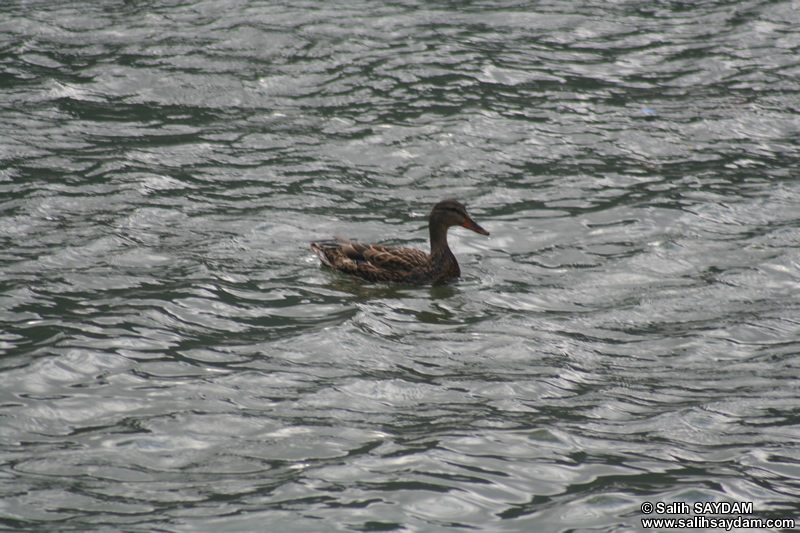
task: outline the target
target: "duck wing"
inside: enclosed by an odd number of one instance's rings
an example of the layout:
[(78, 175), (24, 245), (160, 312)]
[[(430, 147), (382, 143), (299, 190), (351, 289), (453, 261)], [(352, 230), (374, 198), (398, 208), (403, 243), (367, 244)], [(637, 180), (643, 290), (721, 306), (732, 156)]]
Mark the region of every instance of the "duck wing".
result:
[(362, 243), (342, 238), (336, 237), (341, 247), (342, 252), (349, 258), (357, 262), (366, 262), (378, 269), (395, 272), (409, 272), (429, 264), (429, 255), (421, 250), (409, 248)]

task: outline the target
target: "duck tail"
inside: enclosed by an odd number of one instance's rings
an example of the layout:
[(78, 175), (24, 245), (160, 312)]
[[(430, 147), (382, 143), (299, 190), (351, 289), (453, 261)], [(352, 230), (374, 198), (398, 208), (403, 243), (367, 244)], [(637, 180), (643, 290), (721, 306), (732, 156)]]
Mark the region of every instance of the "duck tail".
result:
[(324, 265), (332, 268), (336, 268), (336, 259), (344, 256), (340, 243), (334, 240), (310, 243), (310, 248), (319, 258)]

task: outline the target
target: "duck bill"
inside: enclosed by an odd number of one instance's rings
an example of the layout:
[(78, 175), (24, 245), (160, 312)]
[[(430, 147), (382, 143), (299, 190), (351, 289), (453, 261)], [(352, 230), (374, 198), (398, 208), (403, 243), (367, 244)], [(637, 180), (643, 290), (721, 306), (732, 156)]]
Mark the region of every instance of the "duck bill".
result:
[(484, 229), (473, 220), (471, 218), (467, 218), (464, 222), (460, 224), (460, 225), (477, 233), (484, 235), (489, 235), (489, 232)]

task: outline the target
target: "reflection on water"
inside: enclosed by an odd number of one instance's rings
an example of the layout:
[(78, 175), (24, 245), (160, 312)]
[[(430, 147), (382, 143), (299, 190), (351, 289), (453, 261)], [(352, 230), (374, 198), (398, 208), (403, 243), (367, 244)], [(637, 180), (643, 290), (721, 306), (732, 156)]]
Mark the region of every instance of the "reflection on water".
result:
[[(312, 4), (293, 6), (211, 1), (167, 4), (12, 3), (4, 7), (0, 109), (0, 403), (3, 407), (0, 524), (13, 531), (262, 531), (343, 531), (476, 529), (496, 531), (641, 530), (642, 502), (744, 501), (762, 518), (794, 517), (799, 486), (798, 421), (798, 187), (795, 183), (798, 15), (790, 2), (739, 1), (722, 5), (554, 3), (524, 9), (498, 2), (437, 5)], [(307, 243), (334, 234), (425, 248), (429, 207), (445, 197), (460, 198), (492, 236), (482, 241), (451, 231), (450, 242), (464, 273), (460, 282), (439, 288), (363, 283), (319, 266)]]

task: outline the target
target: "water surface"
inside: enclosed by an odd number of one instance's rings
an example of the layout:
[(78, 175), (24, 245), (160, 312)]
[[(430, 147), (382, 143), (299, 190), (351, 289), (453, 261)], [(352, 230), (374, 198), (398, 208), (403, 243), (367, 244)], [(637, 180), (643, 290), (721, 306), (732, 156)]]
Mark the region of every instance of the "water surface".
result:
[[(800, 16), (790, 1), (682, 2), (363, 2), (39, 2), (4, 3), (0, 19), (0, 528), (13, 531), (641, 531), (643, 502), (753, 502), (755, 518), (798, 518), (800, 487), (800, 252), (797, 179)], [(454, 228), (449, 241), (461, 264), (462, 280), (442, 288), (364, 284), (319, 266), (306, 244), (334, 234), (426, 248), (429, 208), (446, 196), (461, 199), (491, 238)]]

